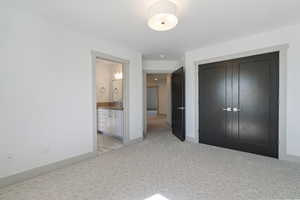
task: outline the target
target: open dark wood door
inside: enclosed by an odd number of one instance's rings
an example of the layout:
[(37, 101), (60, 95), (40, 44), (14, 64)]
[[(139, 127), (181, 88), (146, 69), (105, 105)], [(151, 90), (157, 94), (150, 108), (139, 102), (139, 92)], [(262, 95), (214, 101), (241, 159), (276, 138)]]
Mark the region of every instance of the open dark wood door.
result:
[(185, 76), (184, 69), (183, 67), (179, 69), (172, 73), (172, 133), (182, 141), (186, 140), (185, 139)]

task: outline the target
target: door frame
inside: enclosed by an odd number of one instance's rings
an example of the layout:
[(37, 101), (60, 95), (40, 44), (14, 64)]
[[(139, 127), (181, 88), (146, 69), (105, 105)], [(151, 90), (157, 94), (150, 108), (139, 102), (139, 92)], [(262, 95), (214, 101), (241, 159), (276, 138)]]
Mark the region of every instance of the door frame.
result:
[(287, 130), (286, 123), (287, 101), (286, 93), (287, 91), (287, 53), (289, 46), (288, 44), (279, 45), (255, 50), (246, 51), (234, 54), (227, 55), (223, 56), (200, 60), (194, 62), (195, 72), (195, 100), (196, 104), (195, 113), (195, 121), (196, 119), (195, 127), (197, 132), (196, 134), (196, 138), (193, 139), (193, 142), (199, 143), (199, 104), (198, 106), (199, 99), (198, 95), (199, 95), (198, 89), (199, 89), (198, 65), (235, 59), (262, 54), (274, 52), (279, 52), (279, 106), (278, 137), (278, 160), (294, 160), (294, 157), (290, 155), (287, 155)]
[(97, 152), (97, 109), (96, 102), (97, 104), (96, 91), (96, 60), (99, 59), (110, 61), (122, 64), (123, 82), (122, 80), (123, 88), (123, 114), (124, 130), (122, 140), (123, 144), (127, 144), (129, 140), (129, 112), (128, 114), (129, 106), (129, 64), (130, 64), (129, 60), (127, 60), (97, 51), (91, 51), (92, 67), (91, 74), (92, 72), (92, 108), (93, 112), (92, 117), (93, 125), (92, 123), (93, 133), (93, 150)]

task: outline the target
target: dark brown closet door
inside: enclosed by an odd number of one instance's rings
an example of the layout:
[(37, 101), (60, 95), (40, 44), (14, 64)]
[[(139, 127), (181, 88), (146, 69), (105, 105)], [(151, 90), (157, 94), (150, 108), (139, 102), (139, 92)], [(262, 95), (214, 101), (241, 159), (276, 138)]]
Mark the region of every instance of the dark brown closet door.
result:
[(250, 152), (274, 157), (278, 157), (278, 79), (279, 81), (278, 72), (278, 61), (279, 53), (271, 53), (262, 55), (249, 57), (240, 59), (235, 62), (234, 69), (235, 78), (233, 82), (234, 87), (233, 92), (233, 98), (236, 102), (233, 102), (233, 113), (235, 120), (233, 131), (234, 131), (235, 139), (237, 139), (236, 146), (239, 149)]
[(227, 109), (231, 109), (227, 105), (227, 101), (226, 96), (228, 83), (227, 80), (227, 64), (225, 63), (215, 63), (211, 64), (204, 65), (199, 68), (199, 98), (199, 116), (199, 135), (200, 133), (199, 142), (209, 144), (223, 146), (225, 142), (226, 138), (226, 127), (227, 129), (226, 121)]
[(278, 158), (278, 116), (279, 66), (278, 61), (279, 57), (279, 53), (265, 54), (216, 63), (208, 64), (199, 66), (199, 142), (264, 155)]

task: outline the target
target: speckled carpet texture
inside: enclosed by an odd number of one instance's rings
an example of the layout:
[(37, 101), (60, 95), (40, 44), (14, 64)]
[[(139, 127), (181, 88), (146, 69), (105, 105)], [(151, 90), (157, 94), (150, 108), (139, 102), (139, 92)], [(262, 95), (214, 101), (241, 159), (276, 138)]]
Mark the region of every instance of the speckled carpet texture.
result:
[(271, 158), (199, 144), (192, 144), (185, 142), (181, 142), (166, 131), (150, 132), (143, 142), (127, 146), (100, 155), (95, 159), (88, 160), (15, 185), (0, 189), (0, 200), (6, 200), (173, 200), (246, 199), (300, 199), (300, 165), (276, 160)]
[(115, 150), (120, 148), (124, 145), (123, 144), (121, 140), (114, 137), (101, 134), (97, 134), (97, 135), (98, 153), (100, 154), (108, 152), (112, 150)]

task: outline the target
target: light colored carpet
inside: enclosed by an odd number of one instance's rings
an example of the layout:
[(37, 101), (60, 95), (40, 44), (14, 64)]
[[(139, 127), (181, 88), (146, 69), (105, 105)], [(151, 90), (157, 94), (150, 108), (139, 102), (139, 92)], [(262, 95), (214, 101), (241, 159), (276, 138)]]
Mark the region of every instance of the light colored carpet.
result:
[(150, 200), (159, 200), (164, 198), (170, 200), (229, 199), (300, 199), (300, 165), (276, 160), (271, 158), (204, 145), (184, 143), (172, 136), (170, 132), (149, 133), (145, 141), (102, 154), (95, 159), (90, 160), (14, 185), (0, 189), (0, 200), (7, 200), (144, 200), (154, 195)]
[(101, 134), (97, 134), (97, 138), (98, 150), (99, 154), (105, 153), (110, 151), (118, 149), (124, 146), (121, 140), (114, 137)]

